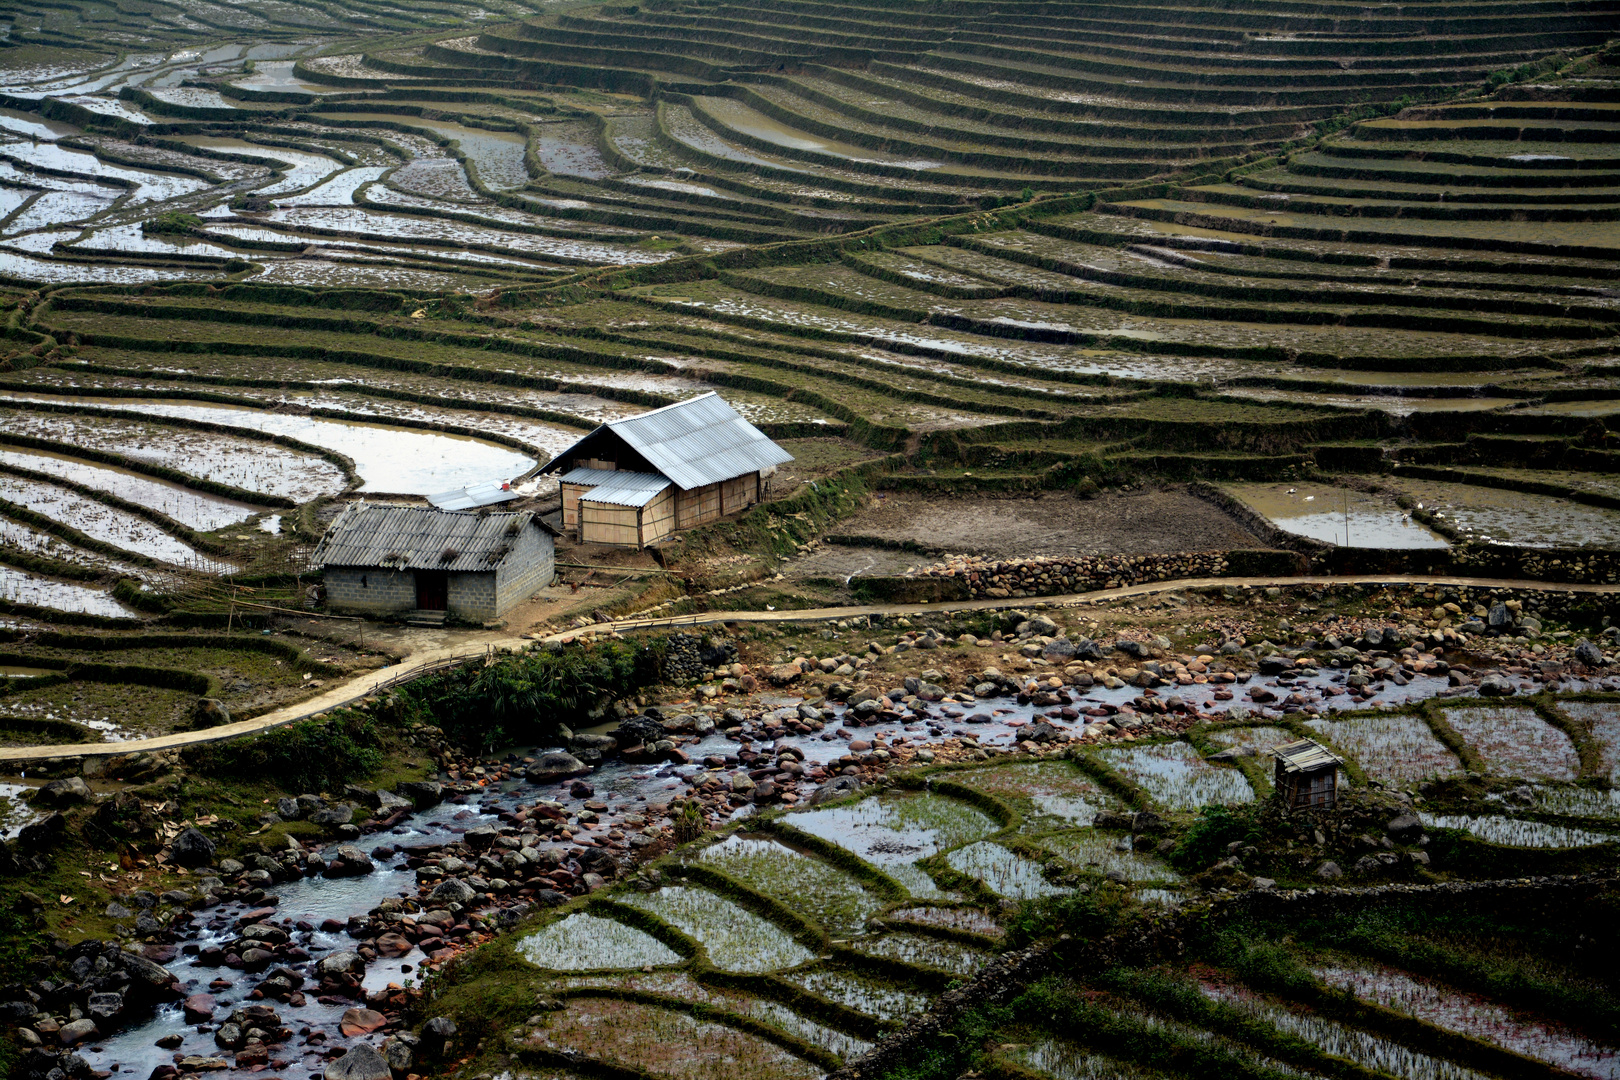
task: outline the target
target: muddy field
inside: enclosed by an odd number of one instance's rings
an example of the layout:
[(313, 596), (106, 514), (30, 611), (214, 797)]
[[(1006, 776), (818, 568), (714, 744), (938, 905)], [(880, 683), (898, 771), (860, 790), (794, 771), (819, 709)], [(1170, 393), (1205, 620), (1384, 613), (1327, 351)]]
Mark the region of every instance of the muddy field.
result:
[(911, 542), (947, 552), (1007, 556), (1094, 554), (1141, 554), (1265, 547), (1260, 539), (1220, 509), (1181, 490), (1150, 490), (1083, 499), (1056, 492), (1013, 497), (977, 496), (972, 500), (900, 493), (880, 494), (873, 507), (850, 518), (840, 530), (841, 534)]

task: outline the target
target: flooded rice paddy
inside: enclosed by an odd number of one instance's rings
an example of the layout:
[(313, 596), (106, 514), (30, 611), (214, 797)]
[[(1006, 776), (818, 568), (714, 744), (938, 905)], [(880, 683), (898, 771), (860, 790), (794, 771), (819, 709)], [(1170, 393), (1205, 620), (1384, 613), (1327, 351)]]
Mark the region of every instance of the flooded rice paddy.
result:
[(131, 512), (107, 505), (77, 491), (43, 482), (0, 473), (0, 499), (32, 511), (114, 547), (174, 565), (207, 573), (222, 573), (234, 568), (200, 552), (185, 542), (171, 535), (152, 522)]
[(1447, 541), (1415, 521), (1389, 498), (1324, 484), (1299, 483), (1295, 484), (1228, 484), (1225, 488), (1240, 501), (1286, 531), (1315, 540), (1346, 547), (1393, 549), (1447, 548)]
[[(243, 428), (281, 436), (341, 454), (353, 461), (363, 481), (361, 490), (409, 494), (428, 494), (474, 483), (516, 478), (537, 463), (534, 459), (504, 447), (465, 436), (392, 427), (374, 422), (343, 420), (211, 404), (175, 402), (161, 399), (87, 398), (73, 400), (75, 404)], [(6, 397), (11, 402), (53, 399)]]
[(9, 465), (79, 483), (155, 510), (193, 529), (207, 531), (238, 523), (259, 512), (261, 508), (209, 495), (130, 471), (49, 453), (0, 448), (0, 465)]
[(136, 613), (118, 602), (105, 590), (73, 582), (57, 581), (0, 564), (0, 598), (9, 603), (27, 605), (62, 611), (121, 618), (135, 617)]
[(1189, 811), (1208, 804), (1232, 804), (1250, 801), (1256, 796), (1247, 779), (1237, 769), (1208, 763), (1189, 743), (1176, 742), (1158, 745), (1107, 749), (1099, 753), (1100, 759), (1130, 781), (1141, 786), (1156, 802), (1172, 810)]
[(72, 446), (119, 454), (134, 460), (173, 469), (181, 473), (251, 491), (288, 498), (300, 502), (341, 491), (346, 483), (341, 467), (314, 455), (275, 444), (133, 419), (0, 409), (0, 417), (12, 431)]
[(1313, 971), (1324, 984), (1428, 1022), (1443, 1029), (1478, 1038), (1580, 1076), (1608, 1080), (1620, 1075), (1620, 1051), (1549, 1021), (1528, 1019), (1482, 996), (1444, 987), (1392, 968), (1368, 965), (1321, 965)]
[(1446, 722), (1481, 756), (1490, 772), (1536, 780), (1575, 781), (1579, 772), (1579, 757), (1569, 736), (1543, 719), (1529, 708), (1504, 706), (1473, 706), (1445, 710)]

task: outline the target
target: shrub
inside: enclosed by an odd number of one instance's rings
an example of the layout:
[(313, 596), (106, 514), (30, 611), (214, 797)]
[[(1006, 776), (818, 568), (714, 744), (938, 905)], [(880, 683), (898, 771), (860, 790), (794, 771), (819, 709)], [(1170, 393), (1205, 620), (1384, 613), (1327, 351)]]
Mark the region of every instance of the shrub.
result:
[(282, 789), (292, 792), (312, 792), (340, 790), (346, 783), (375, 771), (383, 761), (380, 733), (369, 717), (347, 710), (323, 720), (309, 720), (279, 728), (252, 739), (206, 745), (187, 751), (188, 760), (197, 771), (244, 780), (273, 779)]
[(657, 681), (661, 667), (662, 641), (649, 645), (615, 643), (563, 650), (547, 649), (503, 656), (488, 665), (469, 665), (413, 684), (403, 692), (413, 711), (440, 727), (450, 739), (483, 750), (514, 743), (529, 743), (555, 738), (561, 725), (574, 725), (598, 715), (607, 703)]
[(1202, 870), (1225, 857), (1229, 845), (1237, 841), (1251, 841), (1257, 837), (1256, 825), (1247, 808), (1237, 809), (1225, 806), (1212, 805), (1202, 807), (1198, 819), (1183, 837), (1171, 856), (1170, 862), (1179, 869), (1190, 871)]
[(188, 234), (203, 225), (202, 219), (195, 215), (176, 211), (170, 211), (145, 221), (142, 226), (143, 233), (172, 234)]

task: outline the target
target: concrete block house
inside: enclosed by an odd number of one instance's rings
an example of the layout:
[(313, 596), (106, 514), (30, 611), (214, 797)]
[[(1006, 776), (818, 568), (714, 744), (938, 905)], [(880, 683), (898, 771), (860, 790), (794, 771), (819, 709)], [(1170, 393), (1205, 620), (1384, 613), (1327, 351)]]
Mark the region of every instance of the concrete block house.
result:
[(357, 502), (348, 506), (331, 524), (315, 552), (315, 561), (323, 567), (328, 604), (335, 611), (369, 615), (413, 615), (422, 621), (441, 621), (446, 613), (477, 622), (495, 619), (556, 579), (553, 531), (534, 512), (444, 511), (428, 507)]
[(604, 424), (552, 460), (541, 472), (558, 475), (562, 494), (563, 530), (586, 542), (640, 549), (679, 532), (750, 508), (764, 499), (768, 478), (793, 457), (739, 415), (728, 403), (712, 392), (679, 403)]

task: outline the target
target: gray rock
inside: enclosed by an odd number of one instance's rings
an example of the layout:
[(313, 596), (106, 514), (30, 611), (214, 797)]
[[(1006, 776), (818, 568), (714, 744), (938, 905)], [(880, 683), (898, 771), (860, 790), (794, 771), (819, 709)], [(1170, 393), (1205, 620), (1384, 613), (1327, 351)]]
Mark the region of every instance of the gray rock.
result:
[(1059, 629), (1053, 620), (1043, 615), (1036, 615), (1016, 626), (1016, 634), (1049, 637), (1055, 636)]
[(1391, 840), (1399, 844), (1408, 844), (1415, 843), (1423, 835), (1424, 825), (1417, 815), (1410, 813), (1402, 813), (1391, 819), (1386, 825), (1386, 832)]
[(231, 722), (231, 714), (223, 702), (218, 699), (205, 697), (198, 700), (193, 706), (191, 724), (193, 729), (203, 729), (217, 727)]
[(1581, 639), (1574, 647), (1573, 656), (1576, 661), (1590, 668), (1599, 667), (1603, 662), (1603, 655), (1601, 650), (1586, 639)]
[(857, 778), (853, 776), (838, 776), (828, 781), (822, 785), (813, 793), (808, 801), (810, 805), (820, 805), (850, 795), (859, 789), (860, 784)]
[(1065, 638), (1055, 638), (1045, 646), (1041, 653), (1042, 657), (1051, 663), (1064, 663), (1073, 659), (1078, 651), (1075, 643)]
[(436, 781), (406, 781), (397, 785), (398, 793), (411, 801), (417, 809), (425, 809), (438, 804), (443, 798), (443, 785)]
[(612, 734), (618, 746), (650, 745), (664, 737), (664, 732), (658, 721), (648, 716), (636, 716), (624, 720)]
[(1487, 629), (1486, 623), (1476, 618), (1467, 620), (1458, 625), (1457, 630), (1462, 633), (1469, 635), (1474, 636), (1486, 633)]
[(174, 999), (180, 996), (176, 978), (168, 969), (136, 953), (120, 951), (116, 961), (131, 978), (125, 997), (133, 997), (140, 1000), (154, 1001)]
[(532, 783), (553, 783), (588, 773), (590, 769), (577, 758), (565, 751), (551, 751), (541, 755), (526, 771), (526, 779)]
[(330, 954), (316, 963), (317, 975), (324, 976), (347, 974), (363, 975), (365, 971), (365, 960), (354, 951), (341, 951)]
[(411, 1071), (414, 1059), (413, 1048), (397, 1035), (384, 1041), (382, 1054), (393, 1074), (402, 1076)]
[(93, 1021), (88, 1019), (80, 1019), (64, 1024), (57, 1033), (60, 1044), (65, 1047), (72, 1047), (95, 1038), (101, 1033)]
[(116, 1018), (123, 1008), (123, 999), (121, 994), (113, 992), (91, 994), (87, 1000), (85, 1011), (89, 1019), (95, 1021), (99, 1027), (113, 1028)]
[(415, 804), (412, 800), (388, 791), (377, 791), (376, 796), (376, 802), (375, 809), (377, 814), (385, 817), (401, 811), (407, 811), (415, 809)]
[(1478, 687), (1480, 695), (1486, 697), (1501, 697), (1512, 696), (1517, 693), (1517, 686), (1506, 677), (1500, 674), (1492, 674), (1484, 677), (1480, 680)]
[(1490, 632), (1497, 633), (1504, 632), (1512, 627), (1513, 616), (1504, 603), (1498, 602), (1490, 606), (1486, 619), (1487, 628)]
[(429, 901), (440, 904), (457, 903), (465, 905), (472, 902), (479, 894), (470, 885), (458, 878), (449, 878), (435, 887), (428, 897)]
[(582, 751), (594, 751), (605, 756), (610, 755), (617, 751), (618, 741), (612, 736), (604, 734), (577, 734), (568, 740), (568, 751), (578, 754)]
[(1137, 659), (1147, 658), (1149, 651), (1146, 646), (1139, 642), (1122, 638), (1116, 640), (1112, 646), (1115, 650)]
[(451, 1018), (443, 1016), (430, 1019), (424, 1024), (418, 1049), (430, 1059), (442, 1058), (447, 1054), (457, 1033), (457, 1027)]
[(329, 1063), (324, 1072), (324, 1080), (392, 1080), (392, 1074), (388, 1060), (376, 1049), (367, 1043), (361, 1042), (351, 1047), (344, 1056)]
[(40, 788), (34, 797), (34, 805), (48, 807), (65, 807), (95, 801), (95, 795), (83, 778), (78, 775), (62, 779), (54, 780)]
[(291, 797), (280, 797), (276, 803), (276, 814), (285, 821), (289, 821), (301, 819), (305, 812), (297, 800)]
[(172, 861), (189, 868), (193, 868), (210, 864), (215, 856), (216, 843), (194, 827), (188, 827), (174, 838), (170, 845), (170, 857)]
[(324, 826), (338, 826), (350, 824), (354, 816), (354, 808), (352, 804), (346, 803), (339, 803), (316, 811), (309, 816), (309, 821), (313, 824)]
[(1338, 880), (1344, 876), (1343, 870), (1334, 861), (1325, 861), (1316, 869), (1316, 877), (1325, 880)]

